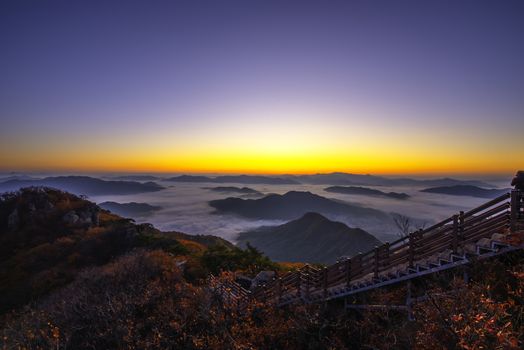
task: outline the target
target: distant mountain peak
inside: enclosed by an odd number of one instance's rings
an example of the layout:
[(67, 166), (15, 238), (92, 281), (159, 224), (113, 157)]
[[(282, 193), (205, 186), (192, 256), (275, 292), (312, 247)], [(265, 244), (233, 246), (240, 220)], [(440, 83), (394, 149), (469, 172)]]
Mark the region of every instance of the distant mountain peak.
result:
[(297, 220), (320, 220), (324, 221), (325, 220), (327, 221), (328, 219), (324, 216), (316, 212), (307, 212), (300, 218)]
[(381, 243), (374, 236), (359, 228), (351, 228), (343, 223), (331, 220), (316, 212), (308, 212), (299, 218), (278, 226), (264, 227), (240, 234), (238, 239), (239, 245), (245, 245), (249, 242), (253, 246), (262, 251), (271, 258), (278, 261), (321, 263), (328, 263), (336, 261), (340, 256), (350, 256), (372, 248)]
[(303, 191), (291, 190), (293, 191), (289, 191), (282, 195), (284, 197), (321, 197), (309, 191)]

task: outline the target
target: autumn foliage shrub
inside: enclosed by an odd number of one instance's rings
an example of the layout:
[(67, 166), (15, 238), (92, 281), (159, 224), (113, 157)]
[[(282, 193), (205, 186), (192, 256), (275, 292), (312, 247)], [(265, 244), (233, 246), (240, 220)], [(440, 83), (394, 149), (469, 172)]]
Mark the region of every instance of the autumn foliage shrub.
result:
[[(180, 349), (518, 349), (523, 345), (523, 308), (522, 299), (524, 284), (523, 263), (510, 266), (501, 264), (494, 270), (483, 267), (485, 279), (472, 281), (468, 284), (455, 279), (447, 289), (428, 284), (428, 299), (414, 305), (414, 320), (408, 320), (406, 312), (395, 310), (345, 310), (342, 303), (291, 306), (286, 308), (277, 308), (254, 301), (241, 310), (224, 302), (219, 293), (204, 284), (196, 285), (187, 282), (178, 266), (179, 258), (162, 251), (137, 250), (103, 266), (85, 269), (73, 283), (22, 312), (10, 314), (4, 321), (1, 349), (22, 348), (85, 349), (89, 348), (150, 349), (181, 348)], [(398, 302), (399, 290), (388, 292), (380, 291), (366, 297), (373, 303), (379, 300)], [(494, 285), (491, 280), (503, 281), (504, 287)]]
[(233, 271), (240, 270), (250, 275), (253, 275), (263, 270), (278, 270), (281, 268), (278, 264), (273, 262), (261, 252), (248, 244), (245, 250), (235, 247), (231, 249), (221, 246), (217, 246), (211, 247), (204, 252), (201, 259), (202, 265), (213, 274), (217, 275), (222, 271)]
[(524, 272), (522, 263), (511, 267), (506, 267), (496, 263), (491, 264), (483, 263), (484, 280), (466, 285), (463, 280), (455, 280), (452, 285), (452, 292), (444, 290), (436, 290), (429, 294), (429, 301), (419, 304), (415, 310), (418, 327), (416, 335), (418, 349), (447, 349), (451, 348), (468, 349), (520, 349), (524, 344)]

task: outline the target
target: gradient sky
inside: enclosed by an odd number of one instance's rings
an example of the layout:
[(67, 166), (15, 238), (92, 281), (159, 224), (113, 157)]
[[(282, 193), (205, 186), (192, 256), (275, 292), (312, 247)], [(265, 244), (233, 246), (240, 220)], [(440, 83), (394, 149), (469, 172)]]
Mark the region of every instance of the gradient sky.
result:
[(272, 173), (334, 171), (385, 173), (507, 173), (524, 167), (524, 1), (441, 1), (349, 1), (195, 1), (93, 1), (42, 1), (4, 0), (0, 4), (0, 170), (226, 172)]

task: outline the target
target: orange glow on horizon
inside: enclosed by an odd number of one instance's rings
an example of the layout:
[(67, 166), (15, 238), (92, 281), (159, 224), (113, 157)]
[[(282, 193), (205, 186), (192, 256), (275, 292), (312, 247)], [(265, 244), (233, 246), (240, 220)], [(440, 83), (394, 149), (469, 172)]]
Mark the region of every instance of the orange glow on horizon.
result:
[(412, 174), (416, 175), (461, 174), (508, 174), (524, 167), (518, 160), (501, 159), (487, 163), (483, 159), (455, 157), (451, 158), (434, 156), (431, 160), (426, 157), (392, 157), (373, 154), (361, 156), (357, 155), (317, 155), (311, 156), (303, 155), (203, 155), (170, 157), (156, 156), (135, 158), (130, 156), (107, 155), (103, 157), (81, 157), (55, 160), (43, 158), (30, 160), (30, 164), (21, 161), (1, 162), (1, 164), (10, 164), (9, 168), (0, 165), (0, 170), (7, 171), (88, 172), (164, 173), (186, 173), (247, 174), (265, 174), (269, 175), (288, 174), (304, 174), (342, 172), (367, 174), (394, 175)]
[[(32, 135), (8, 135), (0, 140), (0, 171), (99, 172), (187, 173), (302, 174), (340, 172), (400, 175), (409, 174), (508, 174), (524, 167), (523, 140), (516, 128), (506, 135), (499, 135), (499, 139), (489, 138), (490, 132), (479, 130), (474, 134), (465, 134), (459, 129), (439, 129), (435, 127), (422, 133), (419, 129), (397, 125), (393, 122), (378, 124), (366, 119), (360, 123), (354, 122), (347, 128), (320, 120), (307, 122), (279, 122), (277, 117), (272, 123), (222, 123), (173, 131), (169, 128), (148, 130), (137, 133), (123, 129), (115, 130), (107, 129), (107, 134), (98, 134), (95, 140), (90, 134), (70, 134), (59, 137), (36, 133)], [(483, 140), (490, 139), (489, 144)]]

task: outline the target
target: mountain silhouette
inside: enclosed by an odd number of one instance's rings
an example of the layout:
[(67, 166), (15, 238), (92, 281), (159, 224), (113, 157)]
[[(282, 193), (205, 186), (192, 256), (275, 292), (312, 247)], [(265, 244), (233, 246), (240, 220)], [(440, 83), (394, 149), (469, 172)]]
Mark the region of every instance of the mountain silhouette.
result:
[(208, 203), (220, 213), (233, 213), (245, 217), (261, 219), (295, 219), (310, 211), (327, 214), (358, 217), (361, 218), (387, 218), (387, 214), (379, 210), (363, 207), (353, 204), (332, 200), (309, 192), (291, 191), (283, 195), (275, 194), (271, 194), (259, 199), (243, 199), (230, 197), (225, 199), (211, 201)]
[(108, 210), (120, 216), (129, 217), (133, 218), (147, 216), (151, 214), (155, 211), (162, 208), (158, 206), (153, 206), (146, 203), (138, 203), (134, 202), (126, 203), (120, 203), (109, 201), (98, 204), (101, 208)]
[(155, 176), (149, 175), (124, 175), (120, 176), (114, 177), (115, 180), (136, 181), (153, 181), (160, 180), (160, 178)]
[(88, 195), (115, 195), (132, 194), (158, 191), (165, 188), (154, 182), (147, 182), (143, 183), (131, 181), (117, 181), (103, 180), (96, 178), (85, 176), (58, 176), (56, 177), (48, 177), (36, 180), (11, 180), (0, 183), (0, 192), (7, 191), (14, 191), (23, 187), (34, 186), (42, 186), (51, 187), (77, 194)]
[(399, 178), (391, 178), (366, 174), (367, 175), (338, 172), (333, 173), (306, 175), (289, 175), (289, 178), (305, 184), (336, 185), (349, 185), (372, 186), (425, 186), (430, 187), (437, 186), (470, 185), (483, 187), (487, 187), (491, 186), (481, 181), (471, 180), (461, 180), (449, 178), (425, 179)]
[(239, 188), (241, 187), (227, 186), (220, 186), (218, 187), (206, 188), (212, 191), (223, 193), (233, 193), (248, 194), (252, 194), (252, 195), (256, 194), (260, 195), (261, 193), (251, 188), (245, 187)]
[(173, 177), (165, 180), (167, 181), (178, 182), (194, 182), (225, 183), (257, 184), (279, 185), (286, 184), (299, 184), (299, 182), (293, 179), (287, 178), (274, 177), (253, 175), (232, 175), (212, 177), (204, 176), (180, 175), (182, 176)]
[(340, 256), (352, 256), (360, 252), (367, 251), (382, 243), (376, 238), (362, 229), (349, 227), (343, 223), (330, 220), (320, 214), (310, 211), (300, 218), (278, 226), (264, 227), (240, 234), (238, 238), (238, 244), (245, 247), (248, 243), (260, 250), (272, 259), (277, 261), (319, 263), (327, 264), (335, 262)]
[(204, 176), (183, 175), (165, 179), (165, 181), (176, 182), (188, 182), (192, 183), (213, 182), (213, 178), (205, 176)]
[(495, 198), (507, 192), (511, 189), (489, 189), (481, 188), (476, 186), (460, 185), (454, 186), (448, 186), (428, 188), (421, 190), (421, 192), (432, 193), (444, 194), (458, 196), (468, 196), (482, 198)]
[(406, 199), (411, 197), (405, 193), (389, 192), (385, 192), (373, 189), (363, 187), (349, 186), (332, 186), (324, 189), (324, 191), (329, 192), (345, 194), (352, 194), (374, 196), (387, 197), (395, 199)]

